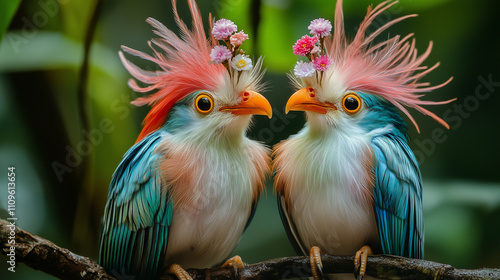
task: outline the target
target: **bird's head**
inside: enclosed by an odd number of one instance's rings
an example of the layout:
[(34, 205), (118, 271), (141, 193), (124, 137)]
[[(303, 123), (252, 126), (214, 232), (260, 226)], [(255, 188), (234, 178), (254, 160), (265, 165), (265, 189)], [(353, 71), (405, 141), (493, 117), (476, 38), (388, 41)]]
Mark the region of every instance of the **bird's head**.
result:
[(406, 114), (418, 130), (418, 126), (406, 108), (412, 108), (431, 117), (448, 128), (447, 124), (442, 119), (421, 106), (443, 104), (453, 101), (455, 99), (439, 102), (419, 100), (425, 93), (446, 85), (451, 79), (437, 86), (431, 86), (427, 83), (420, 82), (421, 78), (437, 67), (439, 63), (429, 68), (420, 64), (431, 54), (432, 42), (424, 53), (418, 57), (414, 39), (410, 41), (412, 34), (402, 38), (398, 35), (380, 43), (374, 44), (373, 40), (390, 26), (402, 20), (416, 15), (409, 15), (394, 19), (367, 36), (365, 34), (374, 19), (397, 2), (386, 1), (373, 9), (370, 7), (353, 40), (348, 42), (345, 35), (342, 8), (342, 0), (338, 0), (336, 8), (332, 34), (331, 36), (332, 24), (326, 19), (317, 19), (311, 22), (309, 29), (314, 37), (304, 36), (293, 47), (295, 54), (307, 57), (309, 62), (299, 61), (290, 77), (297, 90), (289, 99), (286, 106), (286, 112), (293, 110), (306, 111), (309, 125), (313, 129), (325, 130), (335, 128), (372, 130), (392, 125), (405, 134), (406, 126), (397, 109)]
[[(194, 0), (188, 0), (192, 18), (192, 29), (188, 28), (178, 15), (175, 0), (173, 0), (174, 15), (182, 36), (177, 35), (155, 19), (148, 18), (147, 22), (155, 28), (154, 33), (160, 37), (147, 42), (153, 51), (151, 55), (122, 46), (122, 51), (156, 63), (160, 69), (156, 71), (146, 71), (133, 64), (120, 52), (120, 57), (127, 70), (138, 80), (147, 86), (142, 87), (133, 79), (129, 79), (129, 86), (138, 93), (154, 92), (148, 96), (136, 99), (132, 103), (137, 106), (148, 105), (153, 106), (143, 122), (144, 128), (136, 141), (139, 141), (150, 133), (164, 126), (168, 127), (170, 132), (181, 131), (188, 135), (199, 135), (207, 139), (211, 135), (221, 136), (233, 133), (243, 135), (249, 124), (253, 114), (272, 116), (272, 110), (268, 100), (259, 93), (262, 89), (261, 80), (263, 73), (261, 69), (262, 63), (260, 58), (253, 66), (251, 59), (240, 51), (241, 43), (249, 37), (242, 32), (236, 33), (236, 25), (228, 20), (217, 21), (213, 27), (212, 36), (206, 37), (200, 13)], [(223, 40), (228, 46), (219, 46), (219, 40)]]
[(297, 90), (289, 99), (286, 105), (286, 114), (290, 111), (306, 111), (310, 129), (322, 132), (334, 129), (356, 129), (363, 128), (367, 131), (384, 127), (390, 124), (402, 130), (406, 131), (406, 126), (400, 116), (391, 104), (380, 98), (374, 95), (350, 90), (330, 91), (322, 86), (311, 87), (311, 85)]
[(259, 93), (260, 89), (260, 85), (249, 82), (258, 80), (253, 75), (259, 75), (261, 61), (258, 61), (254, 69), (254, 73), (251, 72), (241, 73), (239, 82), (231, 80), (239, 78), (223, 75), (223, 80), (217, 88), (208, 90), (204, 89), (194, 91), (179, 101), (173, 106), (168, 115), (165, 124), (170, 132), (175, 133), (181, 133), (189, 137), (201, 137), (203, 141), (223, 140), (223, 138), (233, 140), (237, 139), (236, 135), (243, 135), (249, 125), (252, 115), (267, 115), (270, 119), (272, 116), (272, 109), (267, 99)]

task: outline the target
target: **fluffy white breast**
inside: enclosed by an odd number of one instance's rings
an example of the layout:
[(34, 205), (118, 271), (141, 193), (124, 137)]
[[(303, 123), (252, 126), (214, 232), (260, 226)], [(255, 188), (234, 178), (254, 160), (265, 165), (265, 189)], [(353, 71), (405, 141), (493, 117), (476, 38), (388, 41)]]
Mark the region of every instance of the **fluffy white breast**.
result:
[(334, 254), (352, 254), (368, 241), (378, 239), (377, 229), (373, 209), (371, 194), (372, 175), (371, 170), (372, 153), (369, 145), (370, 137), (360, 131), (339, 129), (334, 129), (326, 133), (313, 133), (307, 125), (303, 130), (279, 146), (277, 152), (277, 159), (278, 180), (284, 187), (282, 192), (288, 200), (288, 210), (306, 247), (319, 246), (324, 252)]
[(166, 141), (163, 146), (166, 158), (165, 162), (161, 166), (165, 181), (169, 183), (168, 187), (171, 191), (174, 203), (174, 213), (168, 241), (166, 264), (175, 263), (187, 268), (204, 268), (213, 266), (225, 260), (236, 246), (238, 242), (250, 215), (255, 179), (252, 175), (261, 171), (255, 163), (264, 161), (267, 154), (266, 149), (253, 141), (244, 138), (240, 145), (240, 149), (225, 147), (215, 144), (201, 148), (188, 142)]

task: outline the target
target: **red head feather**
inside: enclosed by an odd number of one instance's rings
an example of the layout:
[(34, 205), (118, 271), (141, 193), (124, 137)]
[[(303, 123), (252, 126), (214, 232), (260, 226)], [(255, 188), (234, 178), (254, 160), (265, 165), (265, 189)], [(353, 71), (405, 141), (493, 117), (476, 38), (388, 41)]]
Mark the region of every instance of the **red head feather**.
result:
[[(163, 125), (170, 110), (174, 104), (194, 91), (201, 90), (215, 91), (226, 70), (222, 64), (210, 64), (210, 49), (217, 44), (213, 37), (208, 42), (205, 34), (200, 12), (194, 0), (188, 0), (189, 7), (192, 15), (192, 29), (190, 30), (180, 18), (177, 11), (175, 0), (172, 1), (175, 19), (181, 32), (180, 37), (153, 18), (148, 18), (147, 22), (157, 29), (153, 32), (161, 38), (152, 40), (147, 43), (153, 50), (154, 56), (122, 46), (122, 50), (133, 55), (155, 63), (162, 69), (158, 71), (147, 71), (139, 68), (126, 59), (120, 50), (119, 55), (124, 65), (133, 77), (150, 86), (140, 87), (134, 79), (130, 79), (128, 84), (134, 91), (143, 93), (157, 91), (146, 97), (140, 97), (131, 103), (137, 106), (142, 106), (148, 104), (153, 106), (143, 121), (143, 128), (136, 142), (138, 142), (148, 134), (158, 129)], [(163, 50), (164, 54), (160, 53), (154, 48), (153, 44)]]
[(432, 42), (424, 53), (418, 56), (414, 38), (409, 43), (412, 33), (401, 39), (399, 35), (391, 38), (386, 41), (373, 45), (373, 40), (385, 30), (394, 24), (407, 18), (417, 16), (413, 14), (397, 18), (381, 26), (367, 37), (365, 33), (375, 18), (398, 2), (385, 1), (374, 8), (369, 7), (366, 15), (352, 41), (348, 43), (345, 36), (342, 6), (342, 0), (338, 0), (336, 7), (333, 37), (325, 42), (329, 56), (333, 59), (333, 71), (340, 73), (344, 86), (350, 90), (357, 90), (378, 95), (384, 98), (398, 108), (408, 116), (418, 130), (418, 125), (405, 107), (411, 107), (426, 115), (428, 115), (446, 127), (450, 128), (446, 122), (433, 113), (421, 107), (420, 105), (431, 105), (446, 104), (456, 99), (438, 102), (420, 100), (424, 93), (442, 87), (450, 82), (452, 78), (440, 85), (432, 86), (428, 83), (418, 82), (421, 78), (436, 68), (439, 63), (429, 68), (421, 65), (431, 52)]

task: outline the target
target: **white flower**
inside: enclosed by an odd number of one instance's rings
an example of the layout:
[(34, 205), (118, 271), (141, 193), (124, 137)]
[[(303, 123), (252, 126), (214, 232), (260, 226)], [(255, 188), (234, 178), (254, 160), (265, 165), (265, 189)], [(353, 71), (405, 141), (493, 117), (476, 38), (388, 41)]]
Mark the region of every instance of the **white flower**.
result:
[(296, 76), (301, 78), (308, 77), (312, 76), (315, 72), (315, 69), (313, 63), (307, 63), (302, 61), (298, 61), (294, 68), (294, 72)]
[(238, 71), (247, 70), (251, 70), (253, 66), (252, 64), (252, 60), (247, 56), (240, 54), (239, 54), (232, 58), (231, 67)]
[(316, 35), (320, 37), (325, 37), (329, 35), (331, 31), (332, 27), (332, 25), (330, 21), (323, 18), (312, 20), (308, 28), (309, 29), (311, 34)]

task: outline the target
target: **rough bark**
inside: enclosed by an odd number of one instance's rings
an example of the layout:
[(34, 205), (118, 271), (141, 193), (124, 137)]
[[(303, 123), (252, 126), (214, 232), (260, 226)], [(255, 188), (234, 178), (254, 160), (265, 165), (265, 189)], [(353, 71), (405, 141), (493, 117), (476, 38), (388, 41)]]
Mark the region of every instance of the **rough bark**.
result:
[[(0, 249), (5, 256), (11, 252), (11, 246), (15, 248), (15, 264), (23, 263), (30, 267), (62, 279), (126, 279), (131, 280), (135, 278), (125, 273), (109, 275), (95, 262), (87, 257), (80, 256), (56, 245), (50, 241), (13, 226), (7, 221), (0, 219)], [(385, 255), (368, 256), (367, 275), (378, 278), (397, 279), (500, 279), (500, 269), (483, 268), (479, 269), (457, 269), (449, 265), (424, 260), (410, 259), (401, 257)], [(236, 271), (232, 268), (188, 269), (188, 273), (195, 279), (281, 279), (307, 277), (311, 276), (308, 257), (285, 257), (247, 265), (242, 269)], [(324, 273), (353, 273), (353, 256), (344, 256), (322, 255), (323, 269)], [(170, 275), (164, 275), (161, 279), (176, 279)], [(8, 244), (14, 235), (15, 244)]]
[[(0, 219), (0, 245), (2, 254), (7, 255), (11, 252), (11, 246), (15, 248), (15, 261), (17, 265), (21, 262), (34, 269), (42, 271), (61, 279), (114, 279), (105, 272), (103, 268), (89, 258), (78, 255), (64, 248), (59, 247), (50, 241), (13, 226), (7, 221)], [(14, 235), (15, 244), (9, 244), (9, 240), (11, 240)]]

